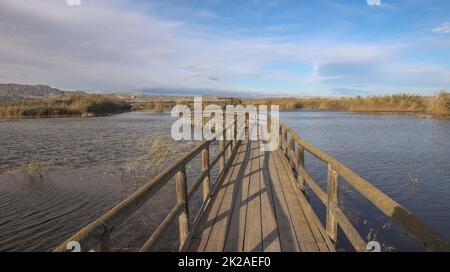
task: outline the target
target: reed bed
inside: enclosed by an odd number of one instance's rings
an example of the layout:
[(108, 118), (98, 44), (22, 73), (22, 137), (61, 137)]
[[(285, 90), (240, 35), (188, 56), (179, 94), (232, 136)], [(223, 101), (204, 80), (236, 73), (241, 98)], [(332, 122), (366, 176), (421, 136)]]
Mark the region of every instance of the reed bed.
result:
[(406, 113), (420, 113), (425, 114), (439, 118), (446, 118), (450, 117), (450, 94), (445, 91), (441, 91), (432, 96), (426, 96), (407, 94), (398, 94), (386, 96), (350, 97), (341, 97), (335, 98), (331, 97), (301, 98), (277, 98), (255, 99), (245, 99), (243, 103), (247, 105), (279, 105), (281, 110), (311, 109), (318, 110), (341, 110), (361, 112), (383, 112)]
[(0, 102), (0, 118), (5, 118), (9, 119), (20, 118), (45, 117), (81, 116), (96, 116), (128, 111), (131, 110), (131, 105), (128, 103), (112, 97), (100, 95), (80, 95), (76, 96), (52, 99), (40, 99), (30, 100), (10, 101)]

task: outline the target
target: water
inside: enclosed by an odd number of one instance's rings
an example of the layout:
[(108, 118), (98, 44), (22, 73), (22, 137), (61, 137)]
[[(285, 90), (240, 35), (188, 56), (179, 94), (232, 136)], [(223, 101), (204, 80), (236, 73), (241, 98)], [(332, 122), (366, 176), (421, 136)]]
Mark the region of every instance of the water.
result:
[[(0, 204), (0, 251), (48, 251), (53, 249), (79, 229), (95, 219), (136, 190), (185, 152), (191, 150), (197, 143), (184, 143), (168, 142), (174, 147), (149, 154), (149, 148), (154, 139), (170, 140), (170, 128), (172, 121), (169, 115), (150, 112), (134, 112), (114, 116), (94, 118), (54, 119), (42, 119), (11, 121), (0, 121)], [(173, 179), (161, 192), (125, 223), (115, 235), (113, 245), (116, 249), (135, 250), (143, 243), (175, 204), (175, 193)], [(21, 169), (30, 162), (38, 162), (51, 165), (49, 171), (30, 175)], [(173, 250), (177, 248), (177, 235), (175, 227), (163, 241), (160, 250)], [(187, 166), (188, 176), (192, 181), (201, 166), (198, 158)], [(193, 209), (200, 205), (201, 199), (197, 197), (191, 202)], [(152, 157), (163, 162), (158, 164), (152, 164)]]
[[(76, 231), (102, 214), (134, 191), (176, 159), (177, 155), (193, 148), (196, 143), (171, 143), (175, 147), (170, 151), (148, 153), (152, 140), (160, 138), (167, 139), (172, 120), (169, 115), (149, 112), (134, 112), (114, 116), (94, 118), (15, 120), (0, 122), (0, 251), (50, 251)], [(450, 237), (450, 142), (450, 122), (416, 118), (411, 116), (369, 116), (340, 112), (295, 111), (281, 113), (282, 119), (300, 134), (304, 139), (340, 160), (444, 235)], [(387, 248), (398, 250), (420, 250), (416, 243), (393, 225), (371, 205), (363, 200), (355, 191), (344, 186), (341, 195), (346, 212), (365, 238), (369, 232)], [(174, 185), (172, 180), (135, 215), (122, 225), (113, 237), (113, 249), (136, 250), (149, 236), (176, 202)], [(306, 156), (306, 167), (313, 177), (325, 188), (325, 166), (310, 156)], [(177, 250), (177, 228), (175, 224), (164, 237), (159, 250), (172, 251)], [(28, 174), (23, 171), (23, 166), (35, 161), (51, 165), (49, 170), (41, 174)], [(200, 162), (198, 158), (188, 165), (188, 178), (191, 182), (199, 171)], [(323, 208), (312, 193), (308, 192), (313, 205), (323, 220)], [(202, 202), (199, 194), (191, 203), (192, 215)], [(349, 244), (342, 238), (339, 247), (349, 250)], [(162, 158), (162, 163), (153, 165), (151, 158)], [(214, 145), (211, 157), (218, 151)]]
[[(334, 112), (299, 111), (295, 112), (283, 112), (280, 117), (303, 138), (308, 142), (331, 155), (352, 169), (379, 189), (408, 209), (446, 237), (450, 237), (450, 122), (428, 119), (420, 119), (413, 116), (372, 116), (346, 112)], [(422, 250), (414, 241), (407, 236), (369, 203), (344, 183), (340, 190), (346, 212), (358, 228), (363, 237), (376, 235), (375, 239), (385, 244), (385, 248), (406, 251)], [(306, 156), (306, 168), (323, 188), (326, 189), (326, 166), (311, 156)], [(319, 200), (310, 197), (315, 209), (320, 209)], [(342, 247), (348, 247), (343, 240)], [(313, 192), (308, 192), (311, 197)]]

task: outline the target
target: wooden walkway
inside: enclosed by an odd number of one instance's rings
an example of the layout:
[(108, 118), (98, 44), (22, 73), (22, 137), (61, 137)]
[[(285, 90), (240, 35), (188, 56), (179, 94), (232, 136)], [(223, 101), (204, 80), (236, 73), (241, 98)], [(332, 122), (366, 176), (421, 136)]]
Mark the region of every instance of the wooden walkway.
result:
[[(304, 141), (297, 133), (280, 121), (280, 135), (278, 150), (271, 152), (262, 152), (258, 141), (242, 141), (237, 139), (236, 125), (230, 125), (223, 130), (223, 135), (234, 135), (233, 139), (204, 141), (190, 152), (184, 155), (127, 198), (100, 217), (80, 230), (56, 248), (56, 252), (90, 251), (101, 252), (116, 250), (111, 247), (114, 232), (131, 216), (175, 177), (176, 204), (158, 226), (139, 250), (143, 252), (154, 251), (164, 235), (177, 220), (179, 231), (179, 251), (224, 252), (325, 252), (334, 251), (339, 242), (338, 234), (343, 233), (355, 251), (362, 252), (375, 251), (376, 247), (370, 247), (347, 216), (341, 206), (339, 201), (340, 183), (345, 182), (372, 204), (390, 220), (423, 245), (426, 251), (450, 251), (450, 242), (398, 203), (386, 195), (352, 170), (329, 155)], [(305, 153), (309, 153), (327, 165), (327, 183), (326, 190), (322, 189), (305, 168)], [(324, 224), (317, 218), (304, 193), (313, 193), (326, 209)], [(203, 194), (202, 205), (194, 220), (190, 220), (189, 203), (201, 187)], [(193, 181), (188, 183), (186, 165), (192, 162), (197, 156), (201, 156), (201, 171)], [(210, 145), (217, 141), (221, 150), (214, 158), (210, 158)], [(217, 165), (221, 173), (216, 180), (211, 181), (211, 169)]]
[(334, 246), (324, 232), (310, 206), (301, 192), (296, 192), (293, 173), (284, 156), (279, 150), (272, 152), (260, 152), (259, 142), (244, 142), (239, 148), (238, 152), (229, 171), (219, 186), (194, 232), (187, 251), (228, 252), (324, 252), (335, 251)]

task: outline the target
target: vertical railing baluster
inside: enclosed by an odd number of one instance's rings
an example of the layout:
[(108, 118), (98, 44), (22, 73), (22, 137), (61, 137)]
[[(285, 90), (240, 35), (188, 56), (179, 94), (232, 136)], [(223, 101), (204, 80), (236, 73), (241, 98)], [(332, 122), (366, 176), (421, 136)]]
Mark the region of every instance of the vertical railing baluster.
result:
[(210, 181), (210, 163), (209, 150), (209, 146), (210, 145), (206, 146), (202, 152), (202, 169), (203, 171), (207, 171), (207, 174), (203, 181), (203, 200), (206, 201), (209, 197), (211, 188)]
[(290, 138), (288, 153), (288, 159), (290, 163), (290, 165), (292, 169), (295, 169), (296, 163), (295, 165), (294, 159), (296, 158), (295, 155), (295, 142), (292, 136)]
[(337, 221), (335, 215), (334, 208), (337, 207), (338, 203), (339, 176), (335, 169), (334, 170), (332, 166), (329, 162), (328, 166), (327, 191), (327, 208), (326, 231), (327, 233), (334, 243), (337, 243)]
[(180, 249), (184, 247), (185, 242), (188, 237), (189, 231), (189, 209), (187, 195), (186, 165), (183, 165), (176, 175), (176, 189), (177, 203), (183, 205), (183, 209), (179, 217), (179, 231)]
[(289, 156), (289, 150), (288, 135), (288, 130), (286, 129), (284, 129), (283, 140), (285, 144), (285, 147), (284, 152), (286, 156)]
[(300, 171), (301, 166), (302, 167), (305, 168), (304, 155), (304, 151), (303, 147), (297, 144), (297, 175), (298, 173), (297, 180), (300, 191), (303, 191), (301, 192), (306, 193), (305, 182), (305, 180), (302, 175)]
[(238, 129), (237, 126), (238, 121), (237, 119), (238, 117), (236, 113), (236, 116), (234, 118), (234, 136), (233, 149), (233, 151), (236, 146), (237, 144)]

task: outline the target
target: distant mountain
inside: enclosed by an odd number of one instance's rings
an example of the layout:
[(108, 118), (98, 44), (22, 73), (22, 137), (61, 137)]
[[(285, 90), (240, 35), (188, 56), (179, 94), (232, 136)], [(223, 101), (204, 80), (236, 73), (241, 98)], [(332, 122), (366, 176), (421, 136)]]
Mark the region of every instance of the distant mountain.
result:
[[(12, 100), (29, 99), (48, 98), (57, 97), (61, 97), (69, 93), (75, 93), (73, 92), (61, 91), (60, 89), (52, 88), (46, 85), (31, 85), (9, 84), (0, 84), (0, 100)], [(80, 91), (76, 93), (81, 93)]]

